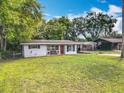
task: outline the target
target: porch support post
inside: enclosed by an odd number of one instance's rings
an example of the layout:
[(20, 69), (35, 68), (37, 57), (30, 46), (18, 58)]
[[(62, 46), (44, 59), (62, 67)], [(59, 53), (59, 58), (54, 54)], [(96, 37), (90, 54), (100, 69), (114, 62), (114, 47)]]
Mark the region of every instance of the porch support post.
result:
[(59, 49), (59, 55), (61, 55), (60, 50), (61, 52), (60, 48), (60, 45), (58, 45)]

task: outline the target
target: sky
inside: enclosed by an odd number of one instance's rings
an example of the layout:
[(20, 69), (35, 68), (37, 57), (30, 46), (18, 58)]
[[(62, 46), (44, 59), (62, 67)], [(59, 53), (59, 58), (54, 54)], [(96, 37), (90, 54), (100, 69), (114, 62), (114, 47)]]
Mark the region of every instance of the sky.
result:
[(51, 19), (55, 17), (58, 18), (56, 17), (64, 16), (68, 16), (69, 19), (72, 19), (76, 17), (85, 16), (86, 12), (92, 11), (93, 12), (97, 12), (97, 13), (101, 12), (105, 13), (109, 15), (113, 15), (115, 19), (116, 18), (117, 19), (117, 23), (115, 25), (114, 30), (116, 30), (120, 32), (122, 31), (122, 0), (39, 0), (39, 1), (44, 8), (42, 8), (42, 11), (44, 15), (44, 18), (47, 20)]

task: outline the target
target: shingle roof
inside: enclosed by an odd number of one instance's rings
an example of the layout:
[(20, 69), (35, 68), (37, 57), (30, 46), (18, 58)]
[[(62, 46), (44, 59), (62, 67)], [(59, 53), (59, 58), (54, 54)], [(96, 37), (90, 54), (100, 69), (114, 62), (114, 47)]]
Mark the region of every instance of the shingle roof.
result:
[(21, 45), (35, 44), (81, 44), (78, 42), (76, 42), (68, 40), (32, 40), (30, 41), (29, 41), (21, 43)]
[(120, 42), (121, 43), (122, 42), (122, 38), (100, 38), (103, 40), (113, 43), (119, 43)]

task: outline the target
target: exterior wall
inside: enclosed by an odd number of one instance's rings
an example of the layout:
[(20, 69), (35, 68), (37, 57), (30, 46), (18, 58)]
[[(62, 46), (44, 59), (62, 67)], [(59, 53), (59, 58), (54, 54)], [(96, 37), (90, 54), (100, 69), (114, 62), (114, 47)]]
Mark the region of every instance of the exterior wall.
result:
[(67, 45), (64, 46), (65, 50), (64, 49), (66, 55), (67, 54), (77, 54), (77, 45), (75, 45), (75, 51), (67, 51)]
[(45, 45), (40, 45), (40, 49), (30, 49), (29, 50), (28, 45), (24, 45), (23, 48), (23, 56), (26, 57), (33, 57), (42, 56), (46, 56), (47, 54), (47, 46)]
[[(47, 56), (48, 55), (47, 52), (47, 45), (40, 45), (40, 49), (29, 49), (29, 46), (27, 45), (23, 45), (23, 56), (26, 57), (34, 57), (43, 56)], [(64, 54), (77, 54), (77, 45), (75, 45), (75, 51), (67, 51), (67, 45), (64, 45)], [(61, 55), (60, 50), (60, 44), (59, 46), (59, 54), (57, 55)]]

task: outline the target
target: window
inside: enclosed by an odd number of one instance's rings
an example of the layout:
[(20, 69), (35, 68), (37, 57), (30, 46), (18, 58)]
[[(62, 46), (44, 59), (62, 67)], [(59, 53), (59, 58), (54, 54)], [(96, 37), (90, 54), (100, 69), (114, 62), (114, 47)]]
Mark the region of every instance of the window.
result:
[(67, 45), (67, 52), (71, 51), (75, 51), (75, 45)]
[(40, 49), (40, 45), (29, 45), (29, 49)]
[(71, 51), (71, 45), (67, 45), (67, 52)]
[(47, 47), (47, 50), (59, 50), (59, 49), (58, 45), (51, 45)]
[(75, 45), (73, 45), (73, 51), (75, 51)]
[(55, 55), (59, 54), (59, 46), (57, 45), (51, 45), (47, 46), (48, 53), (47, 51), (48, 55)]

